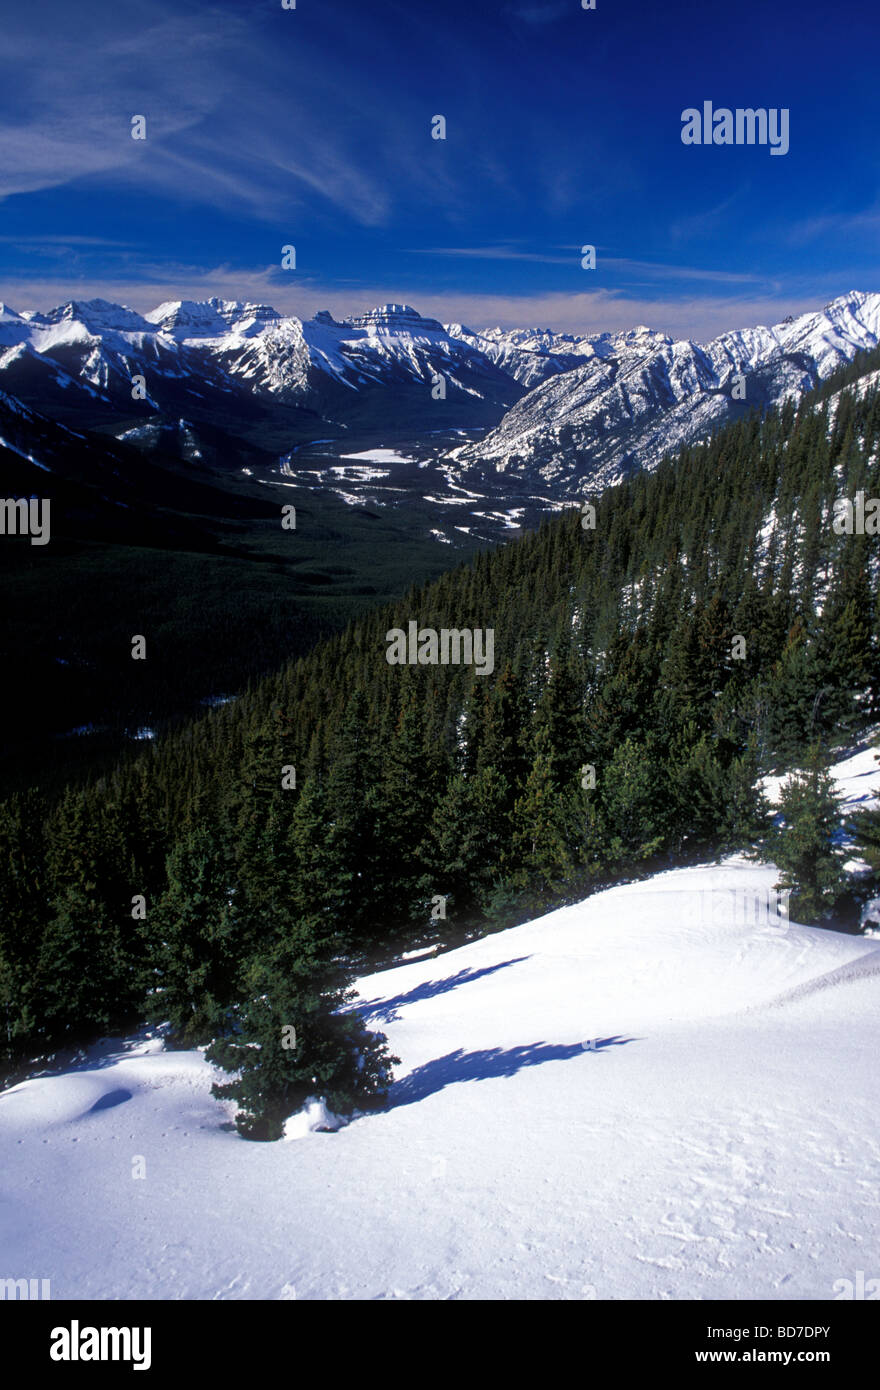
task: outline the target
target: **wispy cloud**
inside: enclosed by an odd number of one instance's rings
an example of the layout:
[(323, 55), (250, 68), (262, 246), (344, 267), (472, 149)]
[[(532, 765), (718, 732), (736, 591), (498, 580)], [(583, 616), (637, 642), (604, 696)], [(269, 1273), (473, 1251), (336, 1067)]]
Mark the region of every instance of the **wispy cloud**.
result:
[[(627, 276), (636, 275), (649, 281), (658, 280), (702, 281), (735, 285), (762, 284), (767, 278), (759, 275), (722, 270), (709, 267), (687, 266), (606, 255), (600, 246), (598, 252), (603, 270), (612, 269)], [(528, 251), (508, 245), (466, 247), (409, 247), (403, 249), (410, 254), (492, 261), (519, 261), (573, 267), (577, 266), (581, 253), (581, 247), (554, 248), (543, 251)], [(767, 287), (777, 294), (783, 286), (774, 280)]]
[[(52, 82), (44, 80), (44, 35), (22, 22), (9, 40), (23, 74), (17, 88), (0, 95), (0, 199), (88, 180), (121, 190), (127, 187), (269, 220), (291, 215), (306, 202), (332, 207), (367, 226), (384, 224), (391, 208), (392, 171), (427, 203), (457, 198), (448, 170), (431, 166), (425, 156), (430, 112), (400, 94), (393, 105), (376, 102), (368, 70), (346, 68), (342, 49), (338, 67), (330, 62), (327, 51), (297, 34), (290, 53), (268, 45), (264, 28), (243, 10), (195, 7), (186, 15), (173, 15), (149, 0), (120, 0), (96, 44), (94, 29), (88, 23), (53, 35)], [(147, 140), (131, 140), (131, 116), (146, 117)], [(333, 121), (327, 121), (327, 102), (333, 102)], [(353, 39), (342, 32), (339, 44)]]
[(725, 225), (733, 209), (743, 206), (749, 193), (749, 185), (744, 183), (728, 195), (711, 206), (677, 218), (671, 223), (669, 232), (672, 241), (692, 240), (712, 235)]
[(564, 0), (550, 0), (550, 3), (523, 3), (512, 6), (509, 10), (513, 17), (529, 25), (542, 26), (553, 23), (562, 18), (570, 16), (572, 11), (572, 5)]
[[(602, 267), (612, 267), (629, 275), (637, 274), (648, 280), (665, 280), (702, 281), (740, 285), (766, 283), (766, 277), (753, 274), (734, 272), (704, 267), (674, 265), (661, 262), (650, 262), (626, 258), (602, 257)], [(779, 282), (772, 282), (772, 290), (777, 293), (781, 288)]]
[(871, 206), (856, 212), (831, 212), (817, 215), (797, 221), (790, 229), (788, 239), (792, 244), (801, 245), (834, 236), (843, 236), (849, 234), (876, 234), (880, 229), (880, 199)]
[[(217, 60), (241, 34), (242, 22), (227, 13), (217, 15), (209, 26), (194, 17), (178, 18), (152, 6), (153, 23), (145, 22), (145, 9), (129, 0), (120, 0), (111, 21), (105, 21), (100, 44), (90, 24), (53, 28), (51, 81), (47, 80), (45, 58), (46, 34), (29, 23), (26, 6), (12, 17), (7, 43), (18, 61), (10, 76), (10, 63), (6, 62), (0, 120), (0, 197), (54, 187), (136, 162), (143, 167), (146, 150), (191, 128), (219, 106), (223, 91), (212, 78)], [(148, 142), (131, 140), (131, 117), (137, 113), (147, 116)]]
[(134, 246), (133, 242), (104, 237), (74, 234), (66, 235), (20, 233), (18, 234), (0, 234), (0, 243), (33, 249), (44, 247), (53, 254), (62, 257), (67, 253), (70, 247), (88, 247), (122, 249)]
[(574, 247), (565, 254), (558, 254), (551, 251), (543, 252), (531, 252), (504, 245), (492, 246), (464, 247), (411, 247), (403, 248), (407, 254), (411, 254), (492, 261), (518, 261), (571, 266), (576, 263)]

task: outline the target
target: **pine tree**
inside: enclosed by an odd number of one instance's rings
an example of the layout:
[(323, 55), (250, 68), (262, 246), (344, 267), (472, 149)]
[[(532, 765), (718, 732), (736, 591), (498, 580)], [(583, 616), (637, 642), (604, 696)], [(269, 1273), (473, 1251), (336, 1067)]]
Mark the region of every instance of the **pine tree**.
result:
[(692, 722), (684, 727), (671, 745), (667, 766), (669, 789), (670, 819), (674, 821), (677, 849), (692, 844), (710, 844), (714, 839), (724, 798), (725, 776), (712, 740), (705, 734), (701, 734)]
[[(30, 998), (36, 1019), (36, 1034), (43, 1046), (78, 1043), (133, 1018), (143, 1001), (129, 967), (123, 928), (96, 894), (94, 882), (67, 886), (57, 897), (43, 936)], [(138, 923), (131, 921), (124, 930), (131, 932), (138, 931)]]
[(536, 905), (551, 900), (573, 876), (576, 861), (574, 841), (582, 816), (579, 795), (575, 785), (563, 791), (556, 788), (554, 776), (554, 759), (549, 728), (545, 726), (538, 731), (535, 758), (522, 795), (515, 804), (514, 823), (509, 856), (505, 856), (511, 882), (523, 890), (532, 890)]
[(309, 924), (310, 931), (319, 939), (333, 938), (340, 951), (351, 949), (351, 925), (345, 916), (338, 892), (337, 848), (331, 837), (333, 818), (329, 807), (325, 782), (316, 774), (308, 778), (299, 793), (289, 834), (289, 851), (295, 867), (291, 889), (290, 909), (294, 920)]
[(219, 847), (214, 833), (203, 825), (172, 850), (167, 863), (168, 885), (149, 920), (154, 946), (158, 985), (150, 1010), (155, 1021), (168, 1021), (178, 1042), (189, 1047), (213, 1039), (237, 997), (245, 944), (236, 928), (237, 905), (232, 865)]
[(607, 765), (597, 770), (599, 798), (598, 823), (604, 833), (609, 857), (624, 862), (644, 860), (661, 851), (669, 832), (669, 791), (664, 760), (653, 746), (629, 737), (622, 742)]
[(380, 936), (388, 904), (383, 900), (379, 870), (384, 858), (376, 822), (380, 775), (366, 697), (361, 688), (356, 688), (348, 705), (334, 750), (325, 792), (326, 840), (322, 853), (330, 912), (335, 930), (350, 941), (354, 948), (369, 949)]
[(790, 631), (783, 651), (773, 671), (769, 737), (776, 767), (789, 765), (802, 754), (816, 735), (817, 719), (821, 719), (822, 705), (827, 689), (822, 686), (815, 648), (810, 644), (804, 622), (798, 618)]
[(870, 704), (872, 671), (871, 620), (872, 599), (867, 573), (861, 572), (857, 595), (830, 605), (823, 613), (820, 639), (817, 645), (817, 658), (824, 695), (820, 711), (822, 722), (817, 724), (816, 734), (822, 729), (843, 731), (850, 734), (863, 725)]
[(385, 919), (389, 926), (396, 920), (424, 924), (428, 916), (428, 900), (436, 890), (428, 873), (426, 840), (437, 799), (443, 790), (448, 764), (439, 748), (425, 746), (422, 709), (413, 694), (409, 696), (400, 713), (386, 754), (382, 761), (382, 777), (378, 809), (378, 836), (384, 851), (378, 866), (381, 881), (377, 886), (385, 906)]
[(534, 721), (536, 746), (542, 729), (546, 728), (550, 775), (554, 786), (560, 790), (568, 789), (575, 785), (578, 771), (584, 761), (586, 731), (584, 717), (583, 682), (579, 677), (567, 643), (552, 661), (550, 675), (535, 712)]
[(828, 917), (846, 886), (846, 877), (842, 867), (842, 852), (836, 845), (840, 829), (839, 798), (818, 745), (812, 745), (803, 769), (791, 774), (782, 788), (779, 805), (783, 825), (774, 835), (773, 851), (775, 860), (781, 872), (777, 889), (791, 889), (790, 917), (808, 924), (814, 924)]
[(0, 1059), (10, 1062), (26, 1048), (34, 1033), (36, 1019), (32, 1009), (33, 981), (47, 915), (45, 900), (46, 883), (44, 826), (45, 808), (38, 798), (28, 795), (14, 798), (0, 808)]
[(880, 877), (880, 808), (875, 807), (855, 813), (852, 824), (855, 834), (855, 842), (860, 853), (870, 866), (876, 879)]
[(278, 705), (272, 708), (267, 717), (258, 718), (246, 734), (239, 782), (232, 807), (233, 825), (232, 840), (235, 856), (235, 902), (240, 951), (246, 957), (273, 938), (290, 912), (294, 866), (290, 852), (289, 837), (298, 791), (287, 783), (293, 780), (295, 765), (289, 722)]
[(470, 778), (458, 775), (452, 778), (436, 805), (426, 844), (427, 879), (433, 891), (447, 896), (447, 915), (459, 929), (476, 924), (493, 895), (501, 878), (510, 823), (508, 814), (509, 794), (507, 779), (491, 766), (485, 766)]
[(206, 1059), (235, 1075), (231, 1081), (212, 1086), (215, 1097), (237, 1101), (236, 1126), (244, 1138), (270, 1141), (282, 1137), (285, 1121), (312, 1098), (324, 1100), (333, 1112), (343, 1114), (380, 1105), (392, 1080), (391, 1067), (400, 1060), (389, 1054), (384, 1036), (368, 1031), (359, 1015), (345, 1008), (354, 994), (345, 988), (340, 966), (322, 955), (305, 931), (295, 929), (271, 953), (254, 960), (247, 973), (244, 1001), (235, 1009), (230, 1026), (207, 1048)]
[(749, 852), (751, 848), (763, 844), (771, 830), (772, 815), (768, 800), (760, 785), (760, 771), (757, 753), (757, 739), (751, 739), (745, 752), (733, 758), (725, 773), (717, 822), (717, 842), (720, 850)]

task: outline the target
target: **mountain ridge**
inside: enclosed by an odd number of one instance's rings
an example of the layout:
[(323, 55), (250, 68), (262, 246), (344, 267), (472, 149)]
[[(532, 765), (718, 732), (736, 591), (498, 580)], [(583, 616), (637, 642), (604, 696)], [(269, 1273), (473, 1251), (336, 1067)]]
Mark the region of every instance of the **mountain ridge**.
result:
[(325, 309), (308, 319), (282, 314), (269, 304), (216, 298), (166, 301), (143, 314), (103, 299), (70, 300), (45, 312), (0, 309), (0, 386), (42, 414), (120, 435), (151, 419), (192, 419), (263, 445), (253, 434), (268, 429), (269, 447), (373, 433), (401, 428), (417, 434), (464, 427), (488, 429), (486, 436), (438, 454), (456, 486), (474, 487), (490, 478), (567, 499), (603, 487), (749, 410), (803, 394), (856, 353), (880, 343), (880, 293), (853, 290), (820, 308), (773, 324), (734, 329), (704, 343), (639, 326), (617, 333), (570, 334), (534, 327), (474, 329), (424, 316), (408, 304), (391, 302), (339, 321)]
[(466, 485), (489, 471), (507, 473), (538, 485), (558, 487), (566, 496), (579, 495), (586, 480), (591, 489), (601, 489), (640, 467), (654, 467), (665, 454), (705, 436), (727, 420), (756, 408), (798, 397), (821, 382), (859, 350), (875, 347), (880, 340), (880, 295), (853, 290), (822, 308), (769, 327), (762, 326), (725, 333), (705, 344), (651, 333), (636, 345), (631, 334), (599, 338), (603, 351), (587, 353), (582, 339), (578, 351), (585, 362), (551, 374), (512, 407), (499, 426), (476, 445), (463, 445), (448, 454), (460, 482)]

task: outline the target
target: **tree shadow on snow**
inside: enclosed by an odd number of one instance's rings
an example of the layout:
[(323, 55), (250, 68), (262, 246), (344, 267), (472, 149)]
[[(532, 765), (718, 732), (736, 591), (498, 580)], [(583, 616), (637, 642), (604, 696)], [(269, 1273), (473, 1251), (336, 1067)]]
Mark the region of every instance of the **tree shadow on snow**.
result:
[(132, 1019), (129, 1033), (121, 1033), (80, 1042), (57, 1048), (49, 1054), (33, 1057), (11, 1070), (4, 1084), (0, 1082), (0, 1099), (4, 1098), (25, 1081), (95, 1071), (112, 1067), (135, 1056), (142, 1055), (143, 1043), (153, 1039), (167, 1040), (169, 1029), (167, 1024), (156, 1026), (142, 1024), (136, 1025)]
[(561, 1044), (538, 1043), (505, 1049), (493, 1048), (470, 1052), (459, 1049), (416, 1068), (392, 1086), (389, 1096), (389, 1109), (417, 1102), (451, 1085), (464, 1082), (512, 1076), (522, 1068), (541, 1065), (547, 1062), (566, 1060), (591, 1052), (598, 1052), (612, 1046), (621, 1046), (638, 1039), (615, 1035), (607, 1038), (597, 1038), (585, 1043)]
[(132, 1099), (132, 1092), (122, 1087), (103, 1094), (85, 1113), (90, 1114), (113, 1108)]
[(530, 958), (520, 957), (479, 969), (464, 968), (444, 979), (428, 981), (388, 1000), (382, 1001), (357, 1002), (356, 1007), (368, 1021), (387, 1023), (398, 1021), (398, 1010), (405, 1005), (412, 1004), (444, 994), (473, 981)]

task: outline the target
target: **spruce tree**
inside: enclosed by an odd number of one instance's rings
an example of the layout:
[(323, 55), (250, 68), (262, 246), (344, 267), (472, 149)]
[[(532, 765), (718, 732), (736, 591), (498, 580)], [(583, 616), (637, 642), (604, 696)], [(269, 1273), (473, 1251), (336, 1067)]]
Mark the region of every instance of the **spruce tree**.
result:
[(609, 762), (597, 770), (599, 824), (604, 834), (610, 858), (619, 860), (621, 865), (650, 858), (664, 847), (670, 827), (669, 787), (665, 762), (655, 745), (628, 737), (618, 746)]
[(143, 1002), (127, 956), (125, 933), (138, 931), (140, 925), (132, 920), (124, 927), (97, 895), (94, 882), (66, 886), (52, 905), (52, 913), (44, 932), (30, 996), (36, 1020), (35, 1033), (42, 1045), (77, 1044), (131, 1020)]
[(169, 1021), (176, 1041), (189, 1046), (208, 1042), (215, 1036), (228, 1010), (238, 996), (238, 983), (246, 944), (236, 929), (237, 903), (232, 865), (219, 847), (214, 833), (203, 825), (172, 850), (167, 863), (168, 884), (149, 920), (154, 945), (157, 987), (149, 1009), (155, 1021)]
[(777, 889), (789, 889), (792, 893), (789, 910), (791, 918), (809, 924), (815, 924), (827, 918), (846, 887), (846, 877), (842, 867), (842, 851), (838, 846), (840, 827), (839, 798), (818, 745), (812, 745), (803, 768), (789, 776), (781, 791), (779, 808), (783, 823), (773, 838), (773, 856), (781, 872)]
[(44, 826), (45, 808), (37, 797), (28, 795), (14, 798), (0, 807), (0, 1058), (10, 1062), (26, 1048), (34, 1033), (36, 1019), (32, 1009), (34, 978), (47, 914)]
[(324, 1100), (332, 1111), (343, 1114), (380, 1105), (392, 1080), (391, 1068), (399, 1059), (390, 1055), (383, 1035), (370, 1033), (357, 1013), (347, 1008), (354, 994), (345, 988), (342, 968), (322, 951), (306, 931), (294, 928), (272, 951), (255, 959), (247, 971), (243, 1001), (233, 1011), (230, 1024), (207, 1050), (206, 1059), (234, 1074), (232, 1081), (212, 1086), (214, 1096), (237, 1102), (236, 1127), (245, 1139), (272, 1140), (282, 1138), (285, 1120), (313, 1098)]
[(554, 761), (549, 728), (545, 726), (537, 733), (535, 758), (521, 797), (516, 801), (510, 852), (507, 857), (510, 881), (523, 890), (530, 890), (537, 906), (550, 901), (573, 875), (575, 864), (574, 840), (581, 817), (578, 792), (574, 786), (562, 791), (554, 785)]
[(424, 923), (428, 916), (428, 899), (438, 891), (428, 872), (426, 840), (437, 799), (443, 790), (448, 766), (440, 748), (426, 747), (421, 705), (412, 693), (404, 704), (382, 762), (382, 778), (377, 812), (378, 834), (383, 852), (378, 865), (381, 880), (377, 885), (384, 904), (386, 921), (391, 925), (397, 920), (402, 924)]
[(875, 879), (880, 879), (880, 808), (874, 807), (855, 813), (852, 823), (857, 848), (872, 869)]
[(763, 844), (771, 830), (772, 814), (768, 800), (760, 785), (760, 771), (757, 753), (757, 740), (752, 738), (743, 753), (733, 758), (724, 776), (717, 826), (717, 844), (722, 851), (739, 851), (747, 853)]

